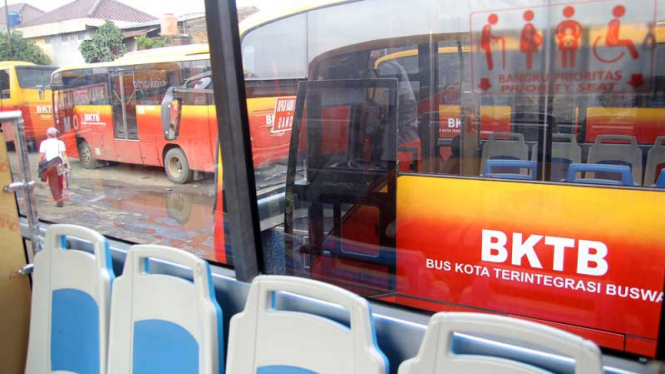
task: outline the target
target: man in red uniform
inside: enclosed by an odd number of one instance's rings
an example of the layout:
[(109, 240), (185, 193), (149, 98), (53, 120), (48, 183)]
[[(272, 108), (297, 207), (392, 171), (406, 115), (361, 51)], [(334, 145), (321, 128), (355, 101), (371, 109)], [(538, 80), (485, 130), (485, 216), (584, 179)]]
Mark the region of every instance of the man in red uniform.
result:
[(39, 164), (43, 174), (48, 182), (53, 198), (56, 202), (57, 207), (63, 207), (63, 199), (62, 195), (64, 184), (64, 180), (63, 173), (59, 172), (59, 167), (65, 165), (70, 168), (69, 160), (68, 159), (64, 142), (57, 138), (58, 132), (56, 128), (52, 127), (47, 129), (47, 139), (41, 142), (39, 153)]
[(564, 17), (568, 18), (557, 25), (555, 34), (558, 44), (558, 48), (561, 54), (562, 68), (574, 68), (576, 65), (576, 54), (579, 48), (579, 41), (582, 36), (583, 30), (582, 25), (578, 22), (569, 18), (574, 15), (575, 11), (571, 5), (564, 8), (563, 13)]
[(531, 22), (534, 18), (534, 13), (530, 10), (526, 10), (523, 15), (523, 19), (527, 22), (522, 31), (520, 42), (520, 52), (526, 54), (526, 65), (527, 69), (532, 69), (533, 63), (533, 54), (537, 53), (542, 43), (542, 36)]

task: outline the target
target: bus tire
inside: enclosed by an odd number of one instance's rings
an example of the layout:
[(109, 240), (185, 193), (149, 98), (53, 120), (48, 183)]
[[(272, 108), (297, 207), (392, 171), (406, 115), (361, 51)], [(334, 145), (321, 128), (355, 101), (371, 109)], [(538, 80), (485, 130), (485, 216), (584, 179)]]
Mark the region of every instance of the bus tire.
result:
[(180, 193), (172, 192), (166, 195), (166, 201), (167, 215), (171, 218), (175, 220), (181, 225), (185, 225), (189, 220), (191, 215), (192, 203), (193, 199), (192, 195)]
[(185, 154), (181, 148), (171, 148), (166, 154), (164, 158), (164, 168), (169, 179), (174, 183), (183, 184), (190, 182), (193, 176), (193, 172), (189, 167), (188, 161)]
[(27, 148), (29, 153), (36, 153), (38, 149), (37, 146), (36, 141), (34, 140), (29, 140), (25, 143), (27, 144)]
[(84, 139), (78, 143), (79, 160), (82, 167), (86, 169), (94, 169), (100, 166), (99, 161), (95, 159), (92, 150), (86, 141)]

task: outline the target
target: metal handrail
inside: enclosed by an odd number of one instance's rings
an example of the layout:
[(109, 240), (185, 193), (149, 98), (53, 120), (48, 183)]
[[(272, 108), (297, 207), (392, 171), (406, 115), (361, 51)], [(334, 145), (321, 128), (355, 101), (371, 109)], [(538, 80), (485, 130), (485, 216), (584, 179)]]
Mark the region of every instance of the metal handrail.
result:
[(33, 255), (41, 251), (43, 247), (42, 238), (40, 237), (39, 222), (37, 211), (36, 202), (33, 189), (35, 183), (31, 176), (27, 145), (25, 134), (25, 125), (22, 113), (21, 111), (9, 111), (5, 112), (0, 112), (0, 123), (13, 123), (15, 131), (15, 147), (18, 158), (19, 169), (21, 173), (22, 180), (12, 183), (8, 186), (3, 187), (5, 192), (12, 192), (23, 191), (25, 208), (29, 229), (29, 237), (32, 243)]

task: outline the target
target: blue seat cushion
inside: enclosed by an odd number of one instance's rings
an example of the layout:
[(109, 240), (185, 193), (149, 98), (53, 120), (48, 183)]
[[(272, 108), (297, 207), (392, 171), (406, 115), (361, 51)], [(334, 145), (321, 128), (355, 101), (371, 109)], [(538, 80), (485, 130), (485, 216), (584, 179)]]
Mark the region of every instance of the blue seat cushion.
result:
[(52, 297), (51, 332), (51, 370), (56, 371), (68, 371), (80, 374), (99, 374), (100, 367), (99, 307), (91, 295), (76, 289), (61, 289), (53, 291)]

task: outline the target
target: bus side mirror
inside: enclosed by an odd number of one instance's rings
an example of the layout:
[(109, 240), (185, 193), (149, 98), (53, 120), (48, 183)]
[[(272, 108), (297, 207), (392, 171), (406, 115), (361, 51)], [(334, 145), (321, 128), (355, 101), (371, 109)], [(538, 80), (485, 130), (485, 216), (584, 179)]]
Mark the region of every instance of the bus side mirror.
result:
[(45, 96), (45, 87), (40, 85), (39, 87), (38, 85), (39, 91), (39, 98), (40, 100), (44, 100)]
[(182, 99), (174, 97), (176, 93), (176, 88), (169, 88), (161, 104), (161, 117), (164, 136), (166, 140), (177, 140), (179, 135), (179, 131), (181, 119), (182, 103)]

